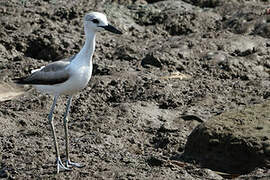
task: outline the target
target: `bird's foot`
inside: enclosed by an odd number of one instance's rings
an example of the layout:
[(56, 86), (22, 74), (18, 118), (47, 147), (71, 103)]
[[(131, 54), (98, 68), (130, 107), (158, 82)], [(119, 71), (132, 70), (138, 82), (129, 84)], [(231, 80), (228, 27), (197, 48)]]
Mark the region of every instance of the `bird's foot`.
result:
[(83, 165), (78, 163), (72, 162), (69, 160), (68, 161), (67, 159), (66, 164), (68, 168), (74, 167), (81, 168), (85, 166)]
[(70, 171), (72, 170), (68, 167), (64, 166), (62, 162), (61, 161), (60, 157), (59, 156), (56, 160), (57, 166), (57, 173), (61, 172), (59, 171), (61, 170), (66, 171)]

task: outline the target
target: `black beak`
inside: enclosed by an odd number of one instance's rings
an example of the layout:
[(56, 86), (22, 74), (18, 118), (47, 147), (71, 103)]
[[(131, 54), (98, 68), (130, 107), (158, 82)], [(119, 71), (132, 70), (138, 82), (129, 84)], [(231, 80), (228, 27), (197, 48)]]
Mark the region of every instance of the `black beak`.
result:
[(103, 28), (104, 28), (104, 29), (116, 34), (121, 34), (123, 33), (111, 25), (110, 24), (106, 26), (99, 26)]

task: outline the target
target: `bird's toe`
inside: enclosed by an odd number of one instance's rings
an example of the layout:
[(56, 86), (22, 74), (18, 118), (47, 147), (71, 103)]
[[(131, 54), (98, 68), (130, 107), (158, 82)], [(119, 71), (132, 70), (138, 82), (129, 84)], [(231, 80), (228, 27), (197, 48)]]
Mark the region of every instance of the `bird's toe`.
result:
[(86, 165), (83, 165), (79, 163), (71, 162), (69, 159), (68, 161), (67, 159), (66, 164), (68, 168), (74, 167), (81, 168), (85, 166)]
[(60, 158), (57, 158), (56, 162), (57, 160), (57, 173), (59, 173), (61, 171), (70, 171), (73, 169), (70, 169), (67, 165), (67, 167), (62, 164), (64, 163), (62, 163)]

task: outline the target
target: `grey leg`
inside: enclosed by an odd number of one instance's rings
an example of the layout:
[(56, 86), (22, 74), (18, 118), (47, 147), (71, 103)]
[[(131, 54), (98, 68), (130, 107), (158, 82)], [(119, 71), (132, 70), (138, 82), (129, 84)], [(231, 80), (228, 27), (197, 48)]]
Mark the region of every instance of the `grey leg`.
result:
[(59, 173), (59, 170), (62, 169), (66, 170), (70, 170), (70, 169), (64, 166), (61, 161), (59, 151), (57, 140), (56, 136), (55, 129), (53, 122), (53, 112), (56, 105), (57, 100), (59, 96), (58, 95), (54, 97), (54, 99), (50, 112), (48, 116), (49, 123), (50, 123), (53, 136), (54, 143), (55, 147), (56, 157), (57, 169), (57, 173)]
[(84, 166), (78, 163), (75, 163), (70, 161), (69, 152), (69, 144), (68, 129), (68, 116), (70, 108), (70, 107), (72, 100), (72, 96), (70, 96), (68, 100), (65, 113), (64, 118), (64, 126), (65, 132), (66, 148), (66, 157), (67, 159), (66, 164), (68, 168), (71, 167), (82, 167)]

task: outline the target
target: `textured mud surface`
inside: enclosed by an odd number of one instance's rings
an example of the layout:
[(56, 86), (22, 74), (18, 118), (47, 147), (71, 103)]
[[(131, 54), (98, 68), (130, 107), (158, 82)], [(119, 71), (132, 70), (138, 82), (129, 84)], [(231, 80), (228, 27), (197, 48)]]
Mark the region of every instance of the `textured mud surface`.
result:
[[(266, 133), (260, 154), (265, 158), (257, 165), (245, 171), (228, 166), (224, 163), (225, 168), (211, 164), (205, 167), (205, 163), (191, 160), (182, 155), (189, 135), (199, 124), (206, 123), (199, 127), (207, 126), (208, 120), (224, 112), (235, 113), (235, 109), (240, 109), (257, 104), (269, 103), (270, 91), (270, 52), (269, 48), (270, 28), (269, 2), (262, 0), (251, 1), (239, 0), (223, 0), (147, 1), (142, 0), (132, 1), (97, 1), (91, 0), (65, 1), (53, 1), (12, 0), (0, 2), (0, 75), (1, 83), (10, 83), (12, 78), (24, 76), (47, 63), (73, 55), (79, 51), (84, 41), (82, 18), (86, 12), (95, 11), (105, 12), (110, 22), (125, 33), (121, 37), (107, 32), (102, 32), (97, 35), (96, 49), (94, 57), (94, 74), (87, 88), (74, 97), (71, 109), (69, 126), (70, 132), (70, 150), (72, 160), (86, 164), (84, 168), (55, 175), (55, 160), (53, 143), (47, 117), (53, 98), (25, 87), (27, 92), (18, 98), (0, 102), (0, 177), (14, 179), (92, 179), (213, 179), (219, 179), (235, 177), (242, 179), (269, 178), (269, 123), (262, 123), (268, 128), (260, 127)], [(55, 122), (61, 152), (64, 156), (64, 134), (62, 119), (66, 97), (62, 97), (58, 102), (55, 112)], [(223, 145), (222, 138), (214, 138), (217, 149), (207, 151), (202, 144), (202, 156), (222, 156)], [(223, 132), (243, 133), (243, 126), (237, 126), (237, 123), (226, 124), (226, 119), (215, 125), (225, 127)], [(247, 138), (249, 131), (237, 137), (240, 142), (247, 143), (252, 142), (241, 138)], [(263, 118), (264, 122), (269, 121), (269, 114), (265, 109)], [(244, 153), (238, 153), (239, 159), (250, 158)], [(245, 124), (244, 118), (240, 118), (236, 121)], [(231, 153), (240, 151), (228, 148)], [(185, 148), (193, 154), (191, 148)], [(252, 149), (259, 150), (251, 144)], [(245, 144), (239, 148), (246, 148)], [(218, 133), (223, 133), (221, 128)]]
[[(240, 110), (227, 112), (215, 117), (211, 118), (206, 122), (197, 127), (191, 134), (188, 139), (185, 149), (185, 157), (191, 156), (192, 158), (196, 157), (202, 165), (218, 170), (226, 171), (232, 173), (246, 173), (258, 167), (265, 166), (269, 168), (270, 167), (269, 156), (270, 151), (269, 134), (270, 123), (269, 118), (269, 110), (270, 102), (265, 102), (267, 103), (254, 106)], [(205, 157), (201, 155), (205, 153)]]

